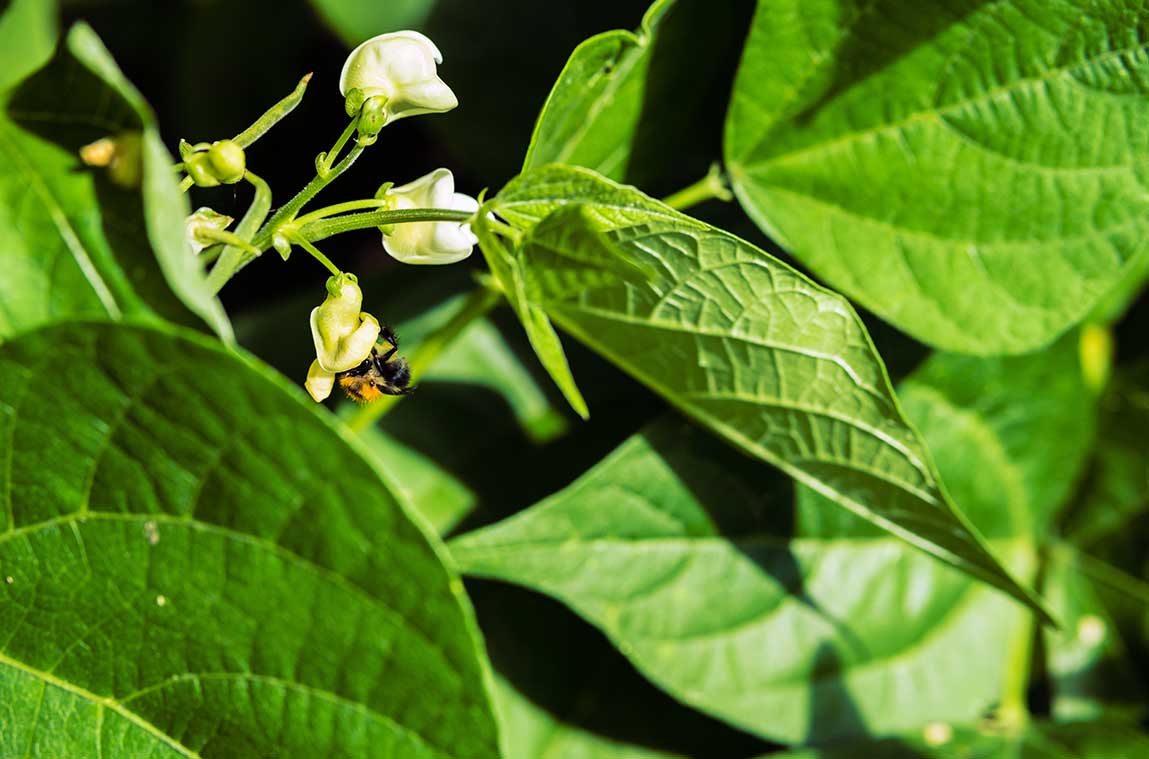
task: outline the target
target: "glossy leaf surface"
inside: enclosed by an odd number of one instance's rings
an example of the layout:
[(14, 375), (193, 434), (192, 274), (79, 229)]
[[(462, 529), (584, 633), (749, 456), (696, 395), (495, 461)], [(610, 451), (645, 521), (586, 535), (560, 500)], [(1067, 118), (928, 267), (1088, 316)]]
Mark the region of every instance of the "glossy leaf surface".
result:
[(761, 0), (735, 85), (726, 131), (726, 162), (740, 201), (759, 226), (828, 283), (918, 339), (941, 348), (984, 354), (1027, 352), (1048, 343), (1084, 317), (1114, 287), (1149, 242), (1149, 197), (1144, 192), (1149, 160), (1149, 13), (1138, 0), (1009, 0), (1003, 3), (986, 0)]
[[(526, 173), (505, 187), (487, 207), (525, 231), (514, 249), (503, 237), (493, 240), (503, 252), (494, 271), (507, 292), (515, 292), (530, 314), (542, 314), (751, 456), (770, 462), (837, 503), (921, 548), (1026, 600), (1028, 594), (1010, 579), (943, 492), (925, 446), (902, 415), (881, 362), (862, 323), (847, 302), (745, 241), (678, 213), (638, 192), (581, 169), (549, 167)], [(488, 239), (495, 237), (489, 222), (480, 225)], [(532, 319), (522, 319), (531, 334)]]
[[(771, 474), (680, 422), (666, 422), (631, 440), (575, 484), (522, 514), (451, 542), (452, 552), (466, 572), (511, 581), (554, 595), (601, 628), (646, 675), (681, 700), (768, 738), (789, 742), (908, 730), (935, 720), (972, 723), (999, 700), (1010, 639), (1029, 622), (1026, 612), (985, 586), (925, 556), (844, 511), (831, 509), (817, 494), (803, 490), (791, 519), (785, 492)], [(1046, 355), (988, 362), (946, 355), (933, 360), (902, 389), (908, 411), (942, 462), (942, 473), (957, 499), (1020, 573), (1031, 574), (1037, 564), (1033, 536), (1049, 513), (1047, 498), (1065, 498), (1087, 451), (1091, 408), (1077, 410), (1075, 431), (1062, 414), (1082, 388), (1072, 339)], [(1039, 397), (1034, 388), (1058, 370), (1067, 376), (1049, 397)], [(1054, 433), (1071, 439), (1060, 445), (1047, 445)]]

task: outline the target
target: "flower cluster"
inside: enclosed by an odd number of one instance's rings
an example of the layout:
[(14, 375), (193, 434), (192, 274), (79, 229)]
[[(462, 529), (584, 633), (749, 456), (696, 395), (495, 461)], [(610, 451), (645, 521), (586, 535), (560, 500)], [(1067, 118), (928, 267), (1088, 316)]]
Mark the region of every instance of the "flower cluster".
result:
[[(353, 50), (343, 68), (339, 84), (349, 115), (355, 118), (359, 144), (371, 144), (384, 126), (398, 119), (421, 114), (446, 112), (459, 104), (452, 90), (438, 77), (437, 66), (443, 60), (440, 52), (426, 36), (410, 30), (373, 37)], [(308, 373), (306, 389), (317, 402), (326, 398), (331, 392), (336, 375), (356, 367), (369, 357), (382, 329), (377, 319), (362, 310), (362, 293), (354, 275), (344, 273), (328, 279), (326, 300), (311, 313), (311, 326), (317, 356)], [(381, 226), (384, 249), (396, 260), (410, 264), (451, 264), (470, 256), (478, 240), (465, 222), (407, 222)], [(380, 210), (446, 209), (474, 213), (480, 206), (475, 198), (456, 192), (453, 174), (443, 167), (398, 188), (386, 182), (376, 195)]]

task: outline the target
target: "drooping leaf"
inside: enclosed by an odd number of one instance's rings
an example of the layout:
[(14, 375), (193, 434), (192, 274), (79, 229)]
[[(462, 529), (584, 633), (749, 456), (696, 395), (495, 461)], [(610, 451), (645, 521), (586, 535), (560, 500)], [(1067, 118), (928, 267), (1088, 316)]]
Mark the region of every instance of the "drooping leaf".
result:
[[(572, 486), (519, 515), (452, 541), (452, 553), (467, 573), (515, 582), (557, 597), (603, 630), (642, 672), (677, 698), (764, 737), (789, 742), (830, 740), (838, 736), (905, 731), (936, 720), (972, 724), (999, 700), (1010, 640), (1029, 622), (1027, 613), (993, 590), (916, 551), (842, 510), (828, 510), (817, 494), (802, 490), (792, 528), (786, 516), (788, 503), (768, 472), (681, 422), (667, 421), (632, 439)], [(939, 355), (901, 389), (908, 413), (936, 453), (950, 491), (1018, 571), (1032, 573), (1037, 565), (1034, 537), (1052, 512), (1047, 499), (1066, 496), (1086, 453), (1092, 408), (1075, 406), (1083, 380), (1073, 366), (1075, 343), (1070, 338), (1046, 354), (999, 361)], [(1067, 379), (1049, 386), (1048, 377), (1065, 370)]]
[[(186, 198), (179, 192), (172, 160), (163, 146), (148, 106), (121, 73), (90, 28), (79, 24), (70, 31), (51, 63), (0, 98), (0, 243), (7, 269), (0, 283), (0, 337), (77, 317), (158, 317), (194, 325), (200, 317), (223, 337), (230, 340), (231, 328), (219, 303), (208, 289), (200, 265), (185, 239), (184, 220), (189, 211)], [(110, 180), (106, 170), (83, 165), (78, 152), (83, 146), (103, 138), (126, 139), (139, 145), (140, 186), (123, 187)]]
[(6, 707), (0, 753), (51, 756), (312, 756), (497, 757), (497, 742), (473, 621), (458, 579), (442, 565), (434, 540), (420, 530), (357, 449), (273, 373), (190, 333), (112, 324), (72, 323), (25, 334), (0, 346), (0, 439), (4, 439), (0, 547), (0, 685)]
[(530, 334), (537, 314), (542, 314), (748, 454), (768, 462), (884, 529), (1037, 607), (1030, 597), (1005, 573), (964, 518), (947, 500), (924, 445), (902, 416), (882, 364), (862, 324), (848, 303), (752, 245), (676, 212), (638, 192), (581, 169), (550, 166), (525, 173), (504, 188), (486, 207), (525, 231), (515, 250), (495, 234), (487, 217), (478, 226), (488, 252), (495, 275), (526, 307), (516, 307)]
[(701, 176), (721, 152), (721, 120), (737, 57), (749, 16), (750, 2), (732, 1), (715, 3), (704, 0), (658, 0), (649, 7), (637, 32), (613, 30), (591, 37), (576, 48), (556, 82), (536, 124), (523, 169), (555, 163), (583, 166), (616, 180), (637, 184), (649, 192), (656, 186), (686, 182)]
[(1149, 199), (1143, 191), (1143, 175), (1149, 164), (1149, 39), (1149, 13), (1139, 0), (977, 0), (908, 2), (904, 0), (762, 0), (759, 5), (735, 85), (726, 130), (726, 161), (738, 198), (760, 227), (830, 284), (916, 338), (939, 347), (981, 354), (1025, 352), (1048, 343), (1086, 315), (1116, 284), (1147, 244)]
[(521, 259), (521, 249), (511, 249), (505, 241), (491, 230), (488, 224), (476, 224), (475, 228), (484, 254), (492, 273), (501, 285), (508, 302), (520, 320), (535, 353), (541, 363), (576, 413), (585, 419), (590, 415), (586, 403), (571, 373), (568, 361), (559, 338), (544, 309), (527, 294)]
[(1129, 727), (1109, 724), (1105, 722), (1066, 724), (1044, 723), (1030, 726), (1015, 734), (987, 729), (964, 728), (952, 729), (941, 725), (901, 739), (887, 739), (849, 743), (822, 750), (807, 750), (771, 755), (777, 759), (929, 759), (1080, 759), (1139, 759), (1149, 753), (1149, 736)]

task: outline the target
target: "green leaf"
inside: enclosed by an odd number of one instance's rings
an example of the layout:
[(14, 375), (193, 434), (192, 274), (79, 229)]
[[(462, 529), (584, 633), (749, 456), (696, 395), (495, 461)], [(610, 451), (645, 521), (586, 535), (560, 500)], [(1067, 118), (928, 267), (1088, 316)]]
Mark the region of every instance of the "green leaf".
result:
[[(0, 118), (0, 249), (5, 250), (6, 274), (0, 284), (0, 338), (76, 317), (157, 317), (193, 325), (200, 317), (227, 340), (232, 332), (223, 309), (208, 289), (199, 262), (185, 240), (184, 219), (189, 211), (147, 105), (121, 74), (91, 29), (81, 25), (74, 27), (50, 64), (2, 98), (5, 112)], [(139, 190), (126, 189), (109, 180), (106, 170), (85, 167), (78, 156), (81, 147), (97, 139), (135, 134), (141, 138), (142, 184)]]
[(1141, 179), (1149, 164), (1149, 133), (1139, 127), (1149, 119), (1149, 14), (1139, 0), (1036, 0), (932, 2), (837, 0), (760, 1), (733, 92), (726, 133), (726, 164), (740, 202), (761, 228), (826, 281), (917, 339), (943, 348), (983, 354), (1024, 352), (1045, 345), (1086, 316), (1134, 264), (1149, 234), (1149, 201)]
[(481, 247), (491, 271), (523, 326), (535, 354), (573, 409), (584, 419), (589, 418), (589, 411), (582, 395), (575, 382), (559, 338), (544, 309), (527, 295), (521, 259), (521, 249), (510, 250), (503, 239), (495, 234), (489, 222), (474, 225)]
[(0, 14), (0, 93), (17, 84), (49, 60), (53, 52), (58, 34), (55, 3), (48, 0), (13, 0)]
[(360, 0), (311, 0), (311, 3), (324, 21), (349, 47), (354, 47), (375, 35), (407, 29), (417, 29), (423, 26), (435, 7), (437, 0), (388, 0), (384, 2), (364, 2)]
[(420, 529), (358, 452), (301, 394), (266, 369), (190, 333), (123, 325), (73, 323), (32, 332), (0, 346), (0, 439), (4, 440), (0, 548), (0, 686), (7, 712), (0, 754), (50, 756), (215, 756), (496, 757), (496, 730), (484, 683), (490, 680), (460, 581), (441, 563), (436, 541)]
[(647, 75), (653, 55), (653, 39), (663, 18), (674, 5), (676, 0), (656, 0), (647, 11), (637, 32), (613, 30), (591, 37), (575, 49), (555, 84), (539, 116), (524, 163), (524, 169), (557, 163), (583, 166), (615, 179), (625, 179), (643, 109)]
[[(843, 510), (829, 510), (812, 491), (801, 491), (793, 528), (787, 527), (785, 495), (769, 472), (679, 422), (667, 421), (632, 439), (569, 488), (506, 521), (452, 540), (452, 553), (466, 573), (515, 582), (557, 597), (604, 631), (644, 674), (679, 699), (763, 737), (789, 742), (909, 730), (935, 720), (973, 723), (999, 700), (1010, 640), (1030, 623), (1026, 612), (995, 591), (916, 551)], [(1075, 435), (1068, 416), (1087, 431), (1093, 409), (1075, 405), (1082, 379), (1049, 384), (1049, 377), (1069, 368), (1076, 354), (1074, 340), (1065, 340), (1055, 351), (1018, 359), (983, 361), (959, 356), (936, 356), (902, 389), (908, 414), (922, 429), (957, 500), (1021, 572), (1032, 573), (1037, 563), (1033, 534), (1050, 508), (1046, 499), (1066, 496), (1088, 449), (1088, 442), (1055, 440), (1052, 435)], [(1035, 392), (1044, 383), (1048, 398)]]
[(996, 759), (1000, 757), (1013, 757), (1017, 759), (1140, 759), (1149, 753), (1149, 736), (1128, 727), (1098, 722), (1059, 725), (1047, 723), (1033, 725), (1015, 735), (987, 729), (961, 728), (954, 730), (939, 726), (924, 734), (895, 739), (855, 742), (823, 750), (810, 750), (770, 755), (774, 759), (937, 759)]
[[(579, 168), (549, 167), (522, 174), (485, 207), (526, 231), (516, 251), (487, 256), (530, 331), (535, 325), (521, 313), (542, 314), (745, 452), (774, 465), (843, 506), (909, 542), (1039, 609), (1039, 605), (1005, 573), (961, 514), (947, 500), (925, 447), (902, 415), (881, 362), (862, 323), (846, 301), (744, 241), (678, 213), (636, 191)], [(485, 244), (494, 239), (493, 224), (485, 215), (478, 227)]]
[(500, 678), (497, 682), (498, 703), (505, 734), (505, 759), (538, 759), (542, 757), (560, 757), (564, 759), (675, 759), (675, 755), (618, 742), (577, 727), (564, 723), (517, 691), (504, 679)]
[[(658, 0), (649, 7), (637, 32), (613, 30), (593, 36), (577, 46), (558, 78), (537, 120), (523, 169), (558, 163), (582, 166), (619, 181), (627, 181), (648, 189), (655, 185), (672, 189), (701, 175), (721, 152), (721, 122), (739, 50), (749, 18), (745, 2), (712, 3), (705, 0)], [(706, 50), (705, 54), (683, 54), (684, 50)]]

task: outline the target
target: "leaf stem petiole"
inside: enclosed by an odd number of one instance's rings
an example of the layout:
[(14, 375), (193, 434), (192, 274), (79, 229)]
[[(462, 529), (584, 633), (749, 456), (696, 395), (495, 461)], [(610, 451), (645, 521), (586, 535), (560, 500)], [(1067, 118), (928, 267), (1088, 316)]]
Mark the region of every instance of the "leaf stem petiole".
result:
[(703, 178), (663, 199), (663, 203), (677, 210), (682, 211), (711, 199), (716, 199), (728, 202), (734, 198), (719, 164), (715, 162), (710, 167), (709, 171)]

